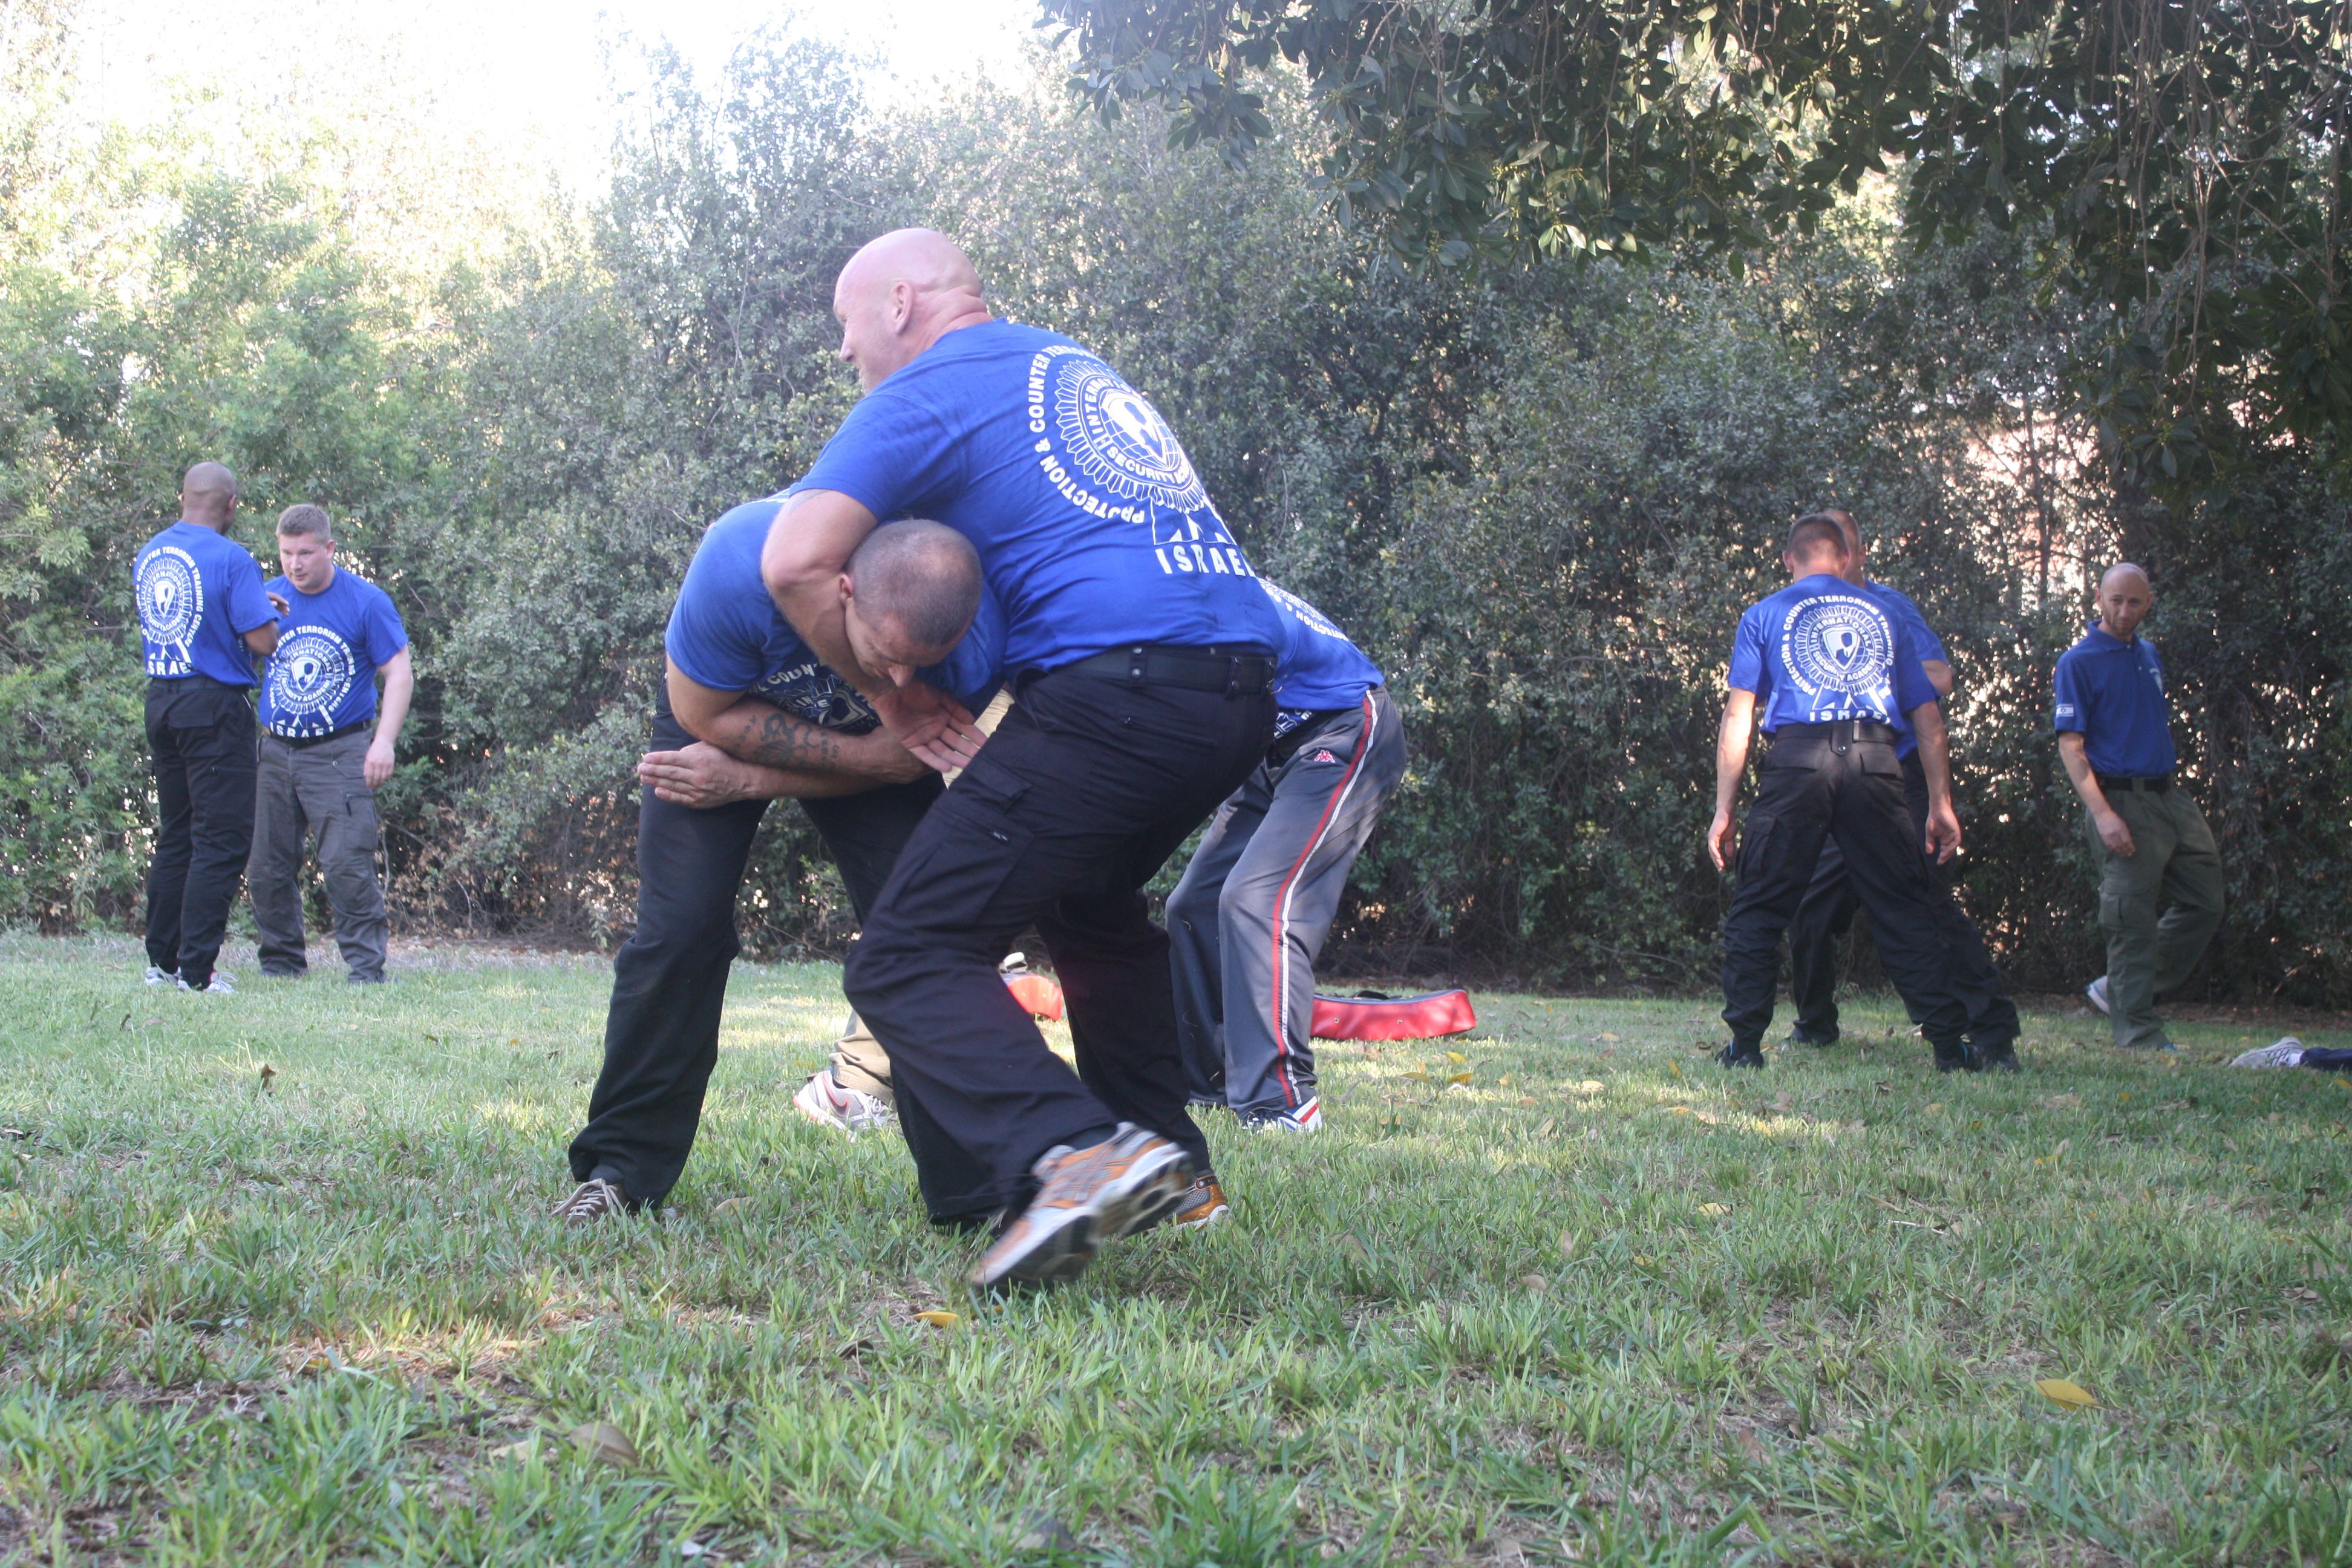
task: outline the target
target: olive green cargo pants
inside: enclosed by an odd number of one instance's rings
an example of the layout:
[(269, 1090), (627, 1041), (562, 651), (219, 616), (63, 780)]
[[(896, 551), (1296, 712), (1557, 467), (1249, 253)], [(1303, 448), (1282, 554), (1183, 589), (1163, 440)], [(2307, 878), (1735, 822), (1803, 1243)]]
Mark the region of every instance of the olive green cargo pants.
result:
[(2115, 1043), (2123, 1047), (2157, 1048), (2168, 1043), (2155, 1005), (2157, 997), (2178, 988), (2192, 970), (2220, 923), (2224, 905), (2224, 879), (2215, 840), (2200, 809), (2187, 792), (2178, 786), (2160, 793), (2116, 790), (2107, 794), (2108, 802), (2130, 830), (2136, 853), (2124, 857), (2108, 851), (2086, 812), (2092, 850), (2100, 873), (2099, 920), (2107, 940), (2107, 986)]

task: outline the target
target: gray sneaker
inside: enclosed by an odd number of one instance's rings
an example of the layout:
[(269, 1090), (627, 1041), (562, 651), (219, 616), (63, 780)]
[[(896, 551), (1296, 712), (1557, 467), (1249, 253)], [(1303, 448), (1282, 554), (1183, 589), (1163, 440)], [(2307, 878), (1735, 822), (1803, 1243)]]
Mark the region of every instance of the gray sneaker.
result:
[(154, 965), (149, 965), (144, 971), (143, 984), (152, 987), (176, 984), (178, 980), (177, 971), (167, 971)]
[(2107, 976), (2103, 975), (2095, 979), (2085, 987), (2084, 994), (2091, 1006), (2103, 1016), (2112, 1016)]
[(608, 1216), (627, 1212), (627, 1201), (621, 1184), (601, 1178), (593, 1178), (580, 1184), (569, 1197), (557, 1205), (551, 1212), (551, 1215), (576, 1227), (591, 1224)]
[(226, 971), (215, 969), (205, 985), (199, 987), (190, 985), (184, 977), (175, 977), (174, 982), (179, 990), (231, 995), (236, 994), (231, 975)]

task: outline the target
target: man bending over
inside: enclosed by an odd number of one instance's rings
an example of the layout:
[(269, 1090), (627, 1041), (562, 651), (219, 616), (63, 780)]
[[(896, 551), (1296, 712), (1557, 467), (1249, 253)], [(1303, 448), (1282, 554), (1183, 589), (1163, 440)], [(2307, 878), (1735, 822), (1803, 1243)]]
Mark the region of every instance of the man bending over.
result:
[[(883, 731), (866, 700), (811, 652), (770, 601), (760, 576), (759, 557), (782, 495), (735, 508), (709, 528), (688, 570), (666, 635), (667, 679), (655, 713), (654, 747), (641, 763), (638, 926), (616, 957), (603, 1068), (569, 1160), (578, 1188), (555, 1212), (575, 1225), (662, 1201), (689, 1154), (717, 1050), (724, 990), (740, 945), (733, 910), (755, 833), (772, 798), (796, 797), (834, 856), (862, 922), (908, 838), (942, 787), (939, 776)], [(977, 710), (996, 688), (1002, 616), (982, 585), (976, 556), (958, 533), (935, 524), (908, 521), (873, 531), (833, 584), (839, 611), (862, 658), (919, 675)], [(898, 1109), (927, 1190), (972, 1185), (951, 1147), (934, 1151), (929, 1121), (901, 1095)]]

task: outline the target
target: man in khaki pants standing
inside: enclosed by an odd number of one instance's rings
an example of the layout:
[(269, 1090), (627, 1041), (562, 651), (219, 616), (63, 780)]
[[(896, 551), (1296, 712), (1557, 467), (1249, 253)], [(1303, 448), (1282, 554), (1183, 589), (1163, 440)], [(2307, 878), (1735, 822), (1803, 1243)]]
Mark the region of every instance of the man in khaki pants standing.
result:
[(2177, 783), (2177, 761), (2161, 662), (2153, 643), (2137, 634), (2153, 603), (2148, 576), (2139, 566), (2125, 562), (2108, 569), (2098, 586), (2099, 622), (2060, 658), (2056, 668), (2054, 722), (2064, 768), (2087, 810), (2092, 848), (2100, 871), (2099, 919), (2107, 939), (2108, 972), (2085, 987), (2086, 999), (2111, 1020), (2117, 1047), (2171, 1051), (2155, 1000), (2179, 986), (2197, 963), (2221, 921), (2224, 900), (2223, 874), (2213, 836), (2195, 802)]

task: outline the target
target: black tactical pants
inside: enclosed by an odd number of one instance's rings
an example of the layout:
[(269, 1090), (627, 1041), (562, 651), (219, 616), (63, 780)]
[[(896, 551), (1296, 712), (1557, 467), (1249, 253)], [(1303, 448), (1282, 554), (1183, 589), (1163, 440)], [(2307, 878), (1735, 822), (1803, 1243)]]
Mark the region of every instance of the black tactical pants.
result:
[[(1815, 1043), (1827, 1044), (1839, 1037), (1839, 1016), (1835, 1001), (1838, 945), (1850, 930), (1862, 903), (1834, 833), (1823, 845), (1813, 878), (1793, 918), (1790, 932), (1791, 987), (1798, 1032)], [(1936, 891), (1932, 902), (1953, 958), (1949, 984), (1967, 1012), (1969, 1041), (1980, 1052), (1993, 1052), (2013, 1044), (2021, 1029), (2020, 1018), (1979, 929), (1958, 904), (1956, 866), (1927, 860), (1929, 877)], [(1924, 770), (1915, 752), (1901, 759), (1905, 796), (1916, 844), (1924, 845), (1928, 807)]]
[[(901, 1103), (910, 1089), (988, 1177), (969, 1192), (925, 1192), (933, 1214), (981, 1214), (1025, 1203), (1035, 1187), (1031, 1167), (1051, 1146), (1088, 1142), (1129, 1121), (1178, 1142), (1206, 1171), (1207, 1145), (1186, 1112), (1187, 1074), (1177, 1039), (1168, 938), (1149, 918), (1142, 889), (1171, 852), (1251, 773), (1272, 739), (1274, 699), (1127, 682), (1066, 669), (1024, 679), (1016, 704), (971, 766), (926, 816), (900, 859), (846, 965), (845, 984), (852, 1005), (888, 1051)], [(1034, 921), (1064, 987), (1078, 1073), (1057, 1059), (996, 972), (1000, 955)]]
[[(677, 1180), (695, 1141), (708, 1083), (716, 1063), (725, 989), (740, 944), (733, 912), (753, 840), (769, 802), (749, 801), (702, 810), (663, 801), (648, 787), (641, 792), (637, 858), (640, 879), (636, 929), (616, 955), (602, 1071), (592, 1094), (587, 1123), (570, 1145), (570, 1163), (575, 1181), (597, 1177), (618, 1182), (633, 1205), (659, 1203)], [(908, 783), (800, 804), (832, 852), (862, 923), (911, 834), (942, 790), (937, 775)], [(919, 1172), (944, 1161), (938, 1183), (972, 1184), (955, 1146), (937, 1138), (920, 1108), (901, 1092), (897, 1109)], [(653, 749), (681, 749), (693, 740), (671, 718), (665, 701), (656, 715)]]
[(149, 963), (199, 989), (209, 984), (250, 849), (255, 813), (257, 729), (247, 690), (200, 677), (150, 680), (144, 718), (159, 800), (159, 825), (149, 877), (145, 946)]
[(1951, 951), (1933, 906), (1935, 890), (1904, 799), (1901, 773), (1892, 740), (1852, 740), (1850, 727), (1810, 727), (1801, 735), (1785, 727), (1759, 766), (1757, 796), (1747, 816), (1738, 862), (1738, 885), (1723, 928), (1725, 1013), (1736, 1051), (1758, 1050), (1773, 1016), (1780, 942), (1814, 874), (1824, 840), (1833, 832), (1845, 851), (1847, 875), (1867, 913), (1886, 972), (1940, 1056), (1960, 1055), (1968, 1016), (1948, 981)]

